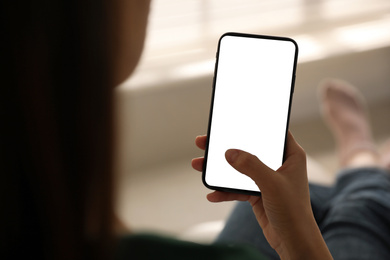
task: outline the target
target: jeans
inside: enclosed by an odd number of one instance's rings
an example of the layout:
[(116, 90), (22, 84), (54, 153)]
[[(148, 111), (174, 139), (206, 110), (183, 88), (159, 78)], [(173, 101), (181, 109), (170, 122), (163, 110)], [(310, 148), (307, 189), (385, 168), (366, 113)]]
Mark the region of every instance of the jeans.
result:
[[(390, 259), (390, 174), (385, 170), (374, 168), (346, 169), (338, 175), (335, 185), (330, 187), (313, 184), (309, 184), (313, 213), (325, 241), (334, 259)], [(279, 259), (278, 255), (269, 245), (265, 238), (248, 202), (238, 202), (229, 218), (224, 228), (215, 243), (245, 244), (254, 246), (264, 255), (270, 259)]]

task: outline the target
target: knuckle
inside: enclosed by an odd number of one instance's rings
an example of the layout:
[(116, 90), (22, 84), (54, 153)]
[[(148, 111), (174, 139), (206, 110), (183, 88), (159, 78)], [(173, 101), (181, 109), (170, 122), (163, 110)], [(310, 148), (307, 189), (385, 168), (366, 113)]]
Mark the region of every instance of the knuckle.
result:
[(242, 170), (247, 170), (251, 168), (252, 168), (253, 162), (256, 157), (253, 155), (246, 153), (241, 153), (239, 157), (236, 162), (236, 167)]
[(297, 153), (297, 157), (298, 155), (301, 160), (305, 160), (306, 162), (306, 153), (304, 149), (300, 146), (298, 146)]

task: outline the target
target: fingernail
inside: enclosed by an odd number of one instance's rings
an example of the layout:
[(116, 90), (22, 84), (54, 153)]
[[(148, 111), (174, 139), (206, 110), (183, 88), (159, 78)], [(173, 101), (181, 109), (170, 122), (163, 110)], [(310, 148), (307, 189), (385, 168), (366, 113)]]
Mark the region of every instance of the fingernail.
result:
[(236, 158), (237, 158), (239, 153), (238, 150), (234, 149), (230, 149), (226, 151), (225, 156), (227, 161), (231, 164), (235, 162)]

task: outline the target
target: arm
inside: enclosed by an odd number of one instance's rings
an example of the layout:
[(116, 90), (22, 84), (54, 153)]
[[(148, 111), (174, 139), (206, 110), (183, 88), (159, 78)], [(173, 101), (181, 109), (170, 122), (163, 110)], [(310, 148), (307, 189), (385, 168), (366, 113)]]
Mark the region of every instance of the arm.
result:
[[(310, 199), (306, 169), (306, 156), (304, 151), (296, 142), (290, 132), (287, 139), (286, 155), (286, 161), (276, 172), (266, 166), (255, 156), (240, 150), (228, 150), (225, 155), (230, 165), (240, 172), (248, 176), (254, 180), (260, 189), (262, 193), (261, 197), (215, 191), (207, 195), (208, 200), (212, 202), (218, 202), (235, 200), (248, 201), (251, 203), (254, 213), (261, 227), (268, 242), (276, 251), (282, 259), (333, 259), (330, 254), (316, 223), (311, 208)], [(194, 169), (202, 171), (203, 158), (197, 158), (192, 161)], [(205, 149), (206, 136), (201, 136), (196, 138), (196, 143), (199, 148)]]

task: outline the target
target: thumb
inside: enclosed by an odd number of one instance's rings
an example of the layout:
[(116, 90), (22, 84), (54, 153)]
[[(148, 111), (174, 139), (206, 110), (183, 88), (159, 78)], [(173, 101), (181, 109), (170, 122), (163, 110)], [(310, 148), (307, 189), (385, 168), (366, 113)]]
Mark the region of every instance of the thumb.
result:
[(225, 152), (225, 157), (229, 164), (238, 171), (247, 176), (251, 178), (256, 183), (258, 187), (262, 190), (269, 185), (264, 185), (270, 182), (275, 176), (274, 171), (259, 160), (256, 156), (244, 151), (236, 149), (230, 149)]

